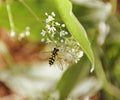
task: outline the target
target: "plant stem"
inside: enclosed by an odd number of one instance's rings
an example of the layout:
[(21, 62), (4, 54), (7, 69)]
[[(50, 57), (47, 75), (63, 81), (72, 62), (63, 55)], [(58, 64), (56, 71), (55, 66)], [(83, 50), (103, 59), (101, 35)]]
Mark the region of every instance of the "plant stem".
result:
[(6, 7), (8, 15), (8, 17), (10, 25), (11, 30), (14, 31), (14, 27), (15, 27), (12, 15), (11, 10), (10, 3), (9, 5), (8, 0), (6, 2)]
[(28, 10), (36, 19), (38, 22), (41, 22), (40, 18), (39, 18), (33, 10), (22, 0), (19, 0), (19, 2), (21, 2)]

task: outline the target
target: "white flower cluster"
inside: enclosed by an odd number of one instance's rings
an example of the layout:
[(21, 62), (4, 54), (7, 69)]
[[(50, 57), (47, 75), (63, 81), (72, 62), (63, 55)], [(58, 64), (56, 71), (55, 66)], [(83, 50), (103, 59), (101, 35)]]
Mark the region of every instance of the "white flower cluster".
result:
[[(28, 37), (30, 35), (30, 27), (28, 26), (25, 28), (25, 31), (18, 34), (16, 34), (16, 32), (15, 31), (12, 31), (10, 32), (10, 35), (12, 38), (15, 37), (18, 38), (18, 40), (22, 40), (24, 38)], [(17, 35), (17, 36), (16, 36)]]
[(64, 65), (68, 65), (72, 63), (73, 65), (73, 63), (77, 63), (83, 55), (83, 51), (82, 51), (78, 42), (74, 40), (72, 36), (65, 30), (65, 24), (60, 24), (60, 23), (55, 21), (55, 14), (53, 11), (49, 16), (48, 13), (45, 13), (46, 17), (47, 16), (46, 20), (46, 24), (44, 29), (42, 30), (40, 34), (42, 35), (42, 37), (41, 42), (50, 43), (52, 43), (56, 45), (56, 48), (60, 49), (59, 50), (58, 55), (61, 62), (64, 62)]
[(71, 64), (76, 63), (77, 63), (83, 55), (83, 51), (82, 51), (78, 42), (76, 41), (71, 37), (70, 37), (66, 39), (65, 43), (60, 46), (59, 47), (61, 53), (62, 51), (61, 56), (61, 58), (65, 61), (69, 63), (73, 63)]
[(59, 22), (55, 21), (55, 13), (53, 12), (49, 15), (46, 11), (45, 15), (47, 16), (46, 20), (46, 24), (45, 27), (40, 33), (42, 36), (41, 42), (47, 42), (45, 43), (53, 42), (51, 43), (55, 42), (53, 43), (60, 42), (64, 42), (64, 39), (68, 34), (69, 33), (62, 28), (65, 28), (65, 24), (60, 24)]

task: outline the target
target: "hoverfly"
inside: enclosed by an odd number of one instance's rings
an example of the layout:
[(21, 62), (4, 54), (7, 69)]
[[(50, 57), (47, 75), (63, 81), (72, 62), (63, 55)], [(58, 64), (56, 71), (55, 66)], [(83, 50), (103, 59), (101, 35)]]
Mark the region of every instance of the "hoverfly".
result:
[[(56, 66), (60, 68), (62, 70), (65, 65), (65, 62), (63, 58), (64, 53), (62, 52), (59, 46), (55, 46), (48, 48), (46, 47), (44, 51), (42, 52), (41, 50), (40, 54), (41, 53), (48, 57), (48, 64), (51, 66)], [(54, 48), (52, 50), (50, 48)], [(47, 52), (46, 50), (47, 48)], [(49, 46), (48, 45), (48, 47), (49, 47)]]
[(73, 44), (74, 46), (74, 48), (71, 48), (72, 46), (71, 47), (72, 43), (70, 46), (70, 47), (66, 45), (58, 45), (50, 44), (44, 48), (44, 52), (45, 50), (48, 55), (49, 52), (49, 56), (47, 56), (48, 60), (48, 64), (51, 66), (55, 65), (56, 66), (57, 66), (61, 69), (63, 69), (63, 67), (67, 67), (66, 68), (75, 63), (77, 63), (77, 61), (81, 58), (83, 53), (80, 49), (79, 46)]
[(63, 54), (60, 49), (61, 48), (55, 47), (53, 48), (55, 49), (53, 49), (49, 58), (49, 65), (52, 66), (52, 65), (57, 66), (62, 70), (63, 70), (64, 65), (65, 67), (65, 62), (63, 58), (62, 59), (62, 54)]
[(54, 50), (53, 50), (50, 58), (49, 59), (49, 64), (50, 66), (54, 64), (55, 61), (57, 56), (58, 56), (59, 49), (58, 48), (54, 48)]

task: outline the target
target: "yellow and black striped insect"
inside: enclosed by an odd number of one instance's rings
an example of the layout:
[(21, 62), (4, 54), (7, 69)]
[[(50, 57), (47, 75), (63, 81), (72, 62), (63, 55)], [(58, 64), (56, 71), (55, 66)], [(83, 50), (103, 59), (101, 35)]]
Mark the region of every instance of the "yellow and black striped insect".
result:
[[(42, 51), (40, 53), (42, 57), (44, 55), (45, 57), (48, 57), (48, 64), (49, 64), (49, 66), (53, 66), (54, 65), (55, 67), (58, 67), (60, 70), (63, 70), (63, 67), (66, 66), (67, 63), (66, 63), (66, 60), (65, 60), (65, 52), (63, 52), (60, 46), (54, 46), (53, 44), (50, 48), (50, 45), (48, 47), (46, 46), (46, 48), (44, 49), (43, 53)], [(44, 54), (42, 55), (42, 54)], [(53, 46), (54, 46), (54, 47)], [(52, 50), (51, 50), (52, 49)], [(46, 51), (47, 50), (47, 51)], [(49, 56), (49, 57), (48, 56)]]
[(57, 54), (58, 56), (59, 49), (58, 48), (54, 48), (52, 52), (51, 57), (49, 59), (49, 64), (50, 66), (53, 65), (56, 59)]

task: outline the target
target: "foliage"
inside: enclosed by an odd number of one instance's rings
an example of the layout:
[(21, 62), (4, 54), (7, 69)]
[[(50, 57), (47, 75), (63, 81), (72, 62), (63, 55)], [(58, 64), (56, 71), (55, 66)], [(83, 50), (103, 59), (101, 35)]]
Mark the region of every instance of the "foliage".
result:
[[(120, 23), (119, 14), (116, 13), (116, 0), (106, 3), (102, 1), (98, 0), (89, 0), (85, 2), (73, 0), (69, 1), (70, 0), (52, 0), (54, 1), (46, 0), (23, 0), (7, 1), (6, 2), (2, 1), (0, 5), (0, 22), (0, 26), (4, 28), (4, 30), (9, 30), (9, 35), (13, 36), (15, 35), (21, 44), (23, 39), (27, 40), (30, 44), (33, 43), (37, 44), (39, 42), (43, 39), (43, 34), (41, 34), (45, 28), (46, 32), (48, 32), (46, 36), (50, 37), (51, 41), (56, 41), (58, 37), (61, 39), (58, 35), (55, 37), (49, 36), (49, 31), (46, 27), (46, 18), (45, 14), (51, 14), (54, 16), (54, 14), (50, 12), (55, 12), (56, 20), (60, 23), (64, 23), (66, 27), (64, 30), (70, 32), (69, 36), (63, 36), (63, 39), (68, 40), (70, 36), (74, 39), (71, 41), (78, 41), (75, 43), (79, 43), (81, 48), (85, 54), (76, 64), (72, 64), (70, 67), (66, 68), (62, 67), (64, 71), (59, 70), (55, 67), (49, 67), (47, 64), (40, 61), (38, 64), (27, 64), (20, 62), (20, 64), (14, 62), (13, 56), (8, 45), (1, 39), (0, 42), (0, 51), (8, 65), (7, 66), (8, 68), (4, 70), (1, 70), (0, 75), (0, 80), (9, 86), (12, 90), (17, 92), (22, 95), (32, 100), (40, 100), (38, 99), (47, 100), (63, 100), (67, 99), (78, 100), (82, 98), (90, 98), (97, 94), (99, 95), (98, 100), (116, 100), (120, 99), (120, 94), (119, 85), (120, 81), (119, 77), (120, 73), (119, 74), (120, 56), (119, 58), (120, 52), (120, 34), (119, 36), (120, 28), (119, 30)], [(69, 42), (66, 44), (62, 44), (61, 42), (59, 46), (66, 48), (70, 46), (72, 53), (72, 49), (76, 46), (71, 46)], [(31, 48), (35, 48), (34, 44), (29, 46), (24, 43), (27, 43), (23, 41), (23, 48), (28, 48), (28, 50), (32, 50)], [(55, 25), (55, 21), (53, 19), (49, 25)], [(64, 52), (61, 58), (70, 53)], [(55, 28), (58, 29), (57, 35), (62, 28), (60, 27)], [(43, 46), (40, 44), (40, 50), (44, 50)], [(60, 42), (55, 42), (57, 45)], [(37, 55), (39, 55), (38, 50), (37, 51)], [(16, 87), (13, 87), (15, 83)], [(31, 55), (26, 55), (29, 57)], [(13, 37), (9, 37), (13, 39)], [(52, 47), (48, 47), (47, 49)], [(22, 53), (25, 51), (21, 51)], [(2, 67), (1, 63), (0, 67)]]

